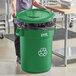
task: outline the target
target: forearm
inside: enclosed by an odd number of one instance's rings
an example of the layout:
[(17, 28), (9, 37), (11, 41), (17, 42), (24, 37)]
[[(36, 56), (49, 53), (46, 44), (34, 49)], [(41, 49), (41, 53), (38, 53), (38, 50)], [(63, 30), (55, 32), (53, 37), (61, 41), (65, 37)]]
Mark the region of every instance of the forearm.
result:
[(16, 12), (16, 0), (11, 0), (11, 5), (13, 12)]
[(32, 0), (32, 4), (36, 7), (38, 8), (42, 8), (45, 9), (45, 7), (41, 6), (36, 0)]

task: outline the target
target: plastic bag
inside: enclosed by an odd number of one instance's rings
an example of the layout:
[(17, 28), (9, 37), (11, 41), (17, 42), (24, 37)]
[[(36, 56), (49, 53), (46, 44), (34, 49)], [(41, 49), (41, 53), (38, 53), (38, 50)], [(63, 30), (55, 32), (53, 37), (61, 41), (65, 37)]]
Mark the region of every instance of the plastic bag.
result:
[(20, 22), (22, 23), (17, 24), (17, 28), (19, 29), (32, 30), (30, 29), (35, 30), (50, 30), (54, 28), (55, 27), (55, 23), (52, 21), (44, 23), (26, 23)]

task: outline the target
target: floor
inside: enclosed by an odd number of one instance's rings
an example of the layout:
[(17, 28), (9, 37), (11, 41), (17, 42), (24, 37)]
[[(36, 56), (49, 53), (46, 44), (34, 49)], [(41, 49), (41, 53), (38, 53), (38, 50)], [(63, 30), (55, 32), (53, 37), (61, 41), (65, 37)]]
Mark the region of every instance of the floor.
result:
[[(68, 61), (68, 63), (67, 67), (64, 67), (64, 60), (63, 59), (52, 54), (52, 67), (50, 71), (45, 73), (40, 74), (36, 74), (26, 73), (21, 70), (21, 66), (17, 63), (16, 62), (16, 58), (15, 51), (14, 42), (9, 40), (5, 38), (1, 40), (0, 38), (0, 75), (3, 76), (76, 76), (76, 60), (70, 61)], [(61, 40), (57, 41), (53, 41), (53, 50), (63, 48), (64, 44), (64, 40)], [(76, 47), (76, 38), (68, 40), (68, 47)], [(68, 28), (71, 30), (75, 32), (76, 32), (75, 28), (76, 29), (75, 23), (76, 24), (74, 21), (74, 26), (72, 28)], [(13, 26), (11, 26), (11, 33), (13, 33)], [(57, 27), (59, 28), (62, 26), (58, 25)]]

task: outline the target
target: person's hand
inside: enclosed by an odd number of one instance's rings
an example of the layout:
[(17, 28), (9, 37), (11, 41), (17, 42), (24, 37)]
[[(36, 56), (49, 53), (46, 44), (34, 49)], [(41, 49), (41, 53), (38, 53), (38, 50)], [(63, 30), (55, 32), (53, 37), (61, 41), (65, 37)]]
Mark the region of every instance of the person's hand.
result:
[(12, 15), (13, 19), (15, 15), (16, 17), (16, 12), (14, 11)]
[(48, 9), (45, 7), (43, 7), (43, 9)]

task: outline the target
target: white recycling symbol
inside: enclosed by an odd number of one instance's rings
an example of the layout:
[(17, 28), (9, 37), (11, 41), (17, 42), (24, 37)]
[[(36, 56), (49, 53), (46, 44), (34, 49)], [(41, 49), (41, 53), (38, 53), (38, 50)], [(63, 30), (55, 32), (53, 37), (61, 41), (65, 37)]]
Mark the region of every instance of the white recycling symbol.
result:
[(42, 48), (38, 51), (38, 55), (41, 56), (46, 56), (48, 52), (46, 48)]

